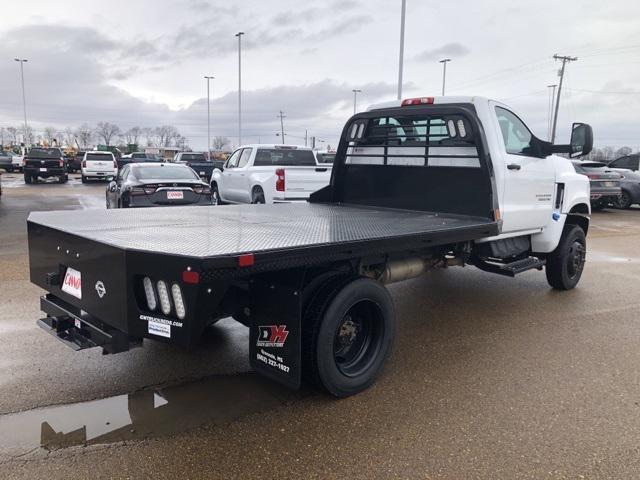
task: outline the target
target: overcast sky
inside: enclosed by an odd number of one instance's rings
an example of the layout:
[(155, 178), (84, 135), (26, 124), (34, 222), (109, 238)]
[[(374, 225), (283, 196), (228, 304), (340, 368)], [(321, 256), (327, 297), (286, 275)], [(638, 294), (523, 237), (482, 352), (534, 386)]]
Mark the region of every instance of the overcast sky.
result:
[[(124, 128), (175, 124), (194, 149), (206, 148), (206, 85), (203, 75), (216, 75), (212, 85), (212, 135), (224, 135), (237, 142), (237, 31), (243, 31), (243, 141), (278, 142), (279, 110), (285, 111), (285, 129), (290, 143), (302, 143), (306, 131), (334, 145), (343, 125), (353, 110), (352, 88), (360, 88), (359, 106), (396, 98), (400, 0), (330, 0), (307, 2), (296, 0), (181, 0), (112, 0), (103, 3), (84, 0), (27, 0), (3, 3), (0, 31), (0, 126), (19, 125), (22, 115), (19, 68), (13, 57), (26, 57), (25, 78), (29, 123), (37, 130), (110, 120)], [(553, 53), (580, 57), (567, 67), (559, 121), (560, 140), (566, 140), (567, 125), (577, 120), (593, 124), (597, 145), (640, 147), (640, 2), (629, 0), (514, 1), (492, 0), (459, 0), (453, 1), (407, 0), (404, 97), (440, 94), (442, 71), (438, 59), (450, 56), (447, 73), (447, 93), (484, 95), (500, 99), (513, 106), (540, 137), (547, 138), (548, 84), (557, 83), (559, 64), (552, 59)]]

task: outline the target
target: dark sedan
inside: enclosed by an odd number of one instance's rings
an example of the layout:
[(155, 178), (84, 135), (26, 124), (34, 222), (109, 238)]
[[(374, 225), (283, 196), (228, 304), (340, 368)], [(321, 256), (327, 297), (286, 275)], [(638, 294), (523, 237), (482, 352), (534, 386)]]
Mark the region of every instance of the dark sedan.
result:
[(609, 205), (617, 203), (621, 195), (620, 174), (607, 168), (606, 164), (599, 162), (590, 162), (572, 161), (573, 165), (577, 173), (585, 175), (590, 179), (591, 195), (591, 203), (592, 209), (597, 210), (604, 208)]
[(159, 163), (129, 163), (119, 170), (116, 180), (109, 183), (106, 193), (106, 208), (120, 208), (166, 206), (203, 205), (212, 205), (212, 198), (210, 186), (205, 182), (188, 166), (179, 164)]
[(640, 173), (624, 170), (618, 170), (617, 172), (622, 176), (621, 181), (621, 186), (622, 192), (618, 202), (614, 203), (613, 205), (619, 208), (625, 209), (629, 208), (634, 204), (640, 204)]

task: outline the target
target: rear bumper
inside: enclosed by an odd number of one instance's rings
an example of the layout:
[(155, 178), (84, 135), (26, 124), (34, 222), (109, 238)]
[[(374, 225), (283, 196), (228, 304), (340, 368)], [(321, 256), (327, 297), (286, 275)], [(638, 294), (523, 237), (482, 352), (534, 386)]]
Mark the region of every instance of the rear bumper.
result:
[[(26, 166), (22, 169), (24, 173), (45, 178), (55, 176), (62, 176), (67, 173), (65, 167), (36, 167)], [(44, 171), (41, 170), (44, 169)]]
[(38, 326), (74, 350), (97, 347), (102, 347), (105, 353), (118, 353), (126, 351), (132, 347), (141, 345), (142, 339), (131, 338), (125, 333), (104, 324), (91, 316), (51, 294), (41, 297), (41, 310), (48, 315), (38, 321)]

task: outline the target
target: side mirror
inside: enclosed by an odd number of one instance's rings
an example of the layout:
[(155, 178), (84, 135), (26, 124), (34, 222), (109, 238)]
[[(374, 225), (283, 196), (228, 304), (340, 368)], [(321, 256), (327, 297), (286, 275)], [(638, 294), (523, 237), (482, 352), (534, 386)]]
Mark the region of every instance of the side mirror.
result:
[(573, 123), (572, 128), (572, 132), (570, 142), (570, 149), (569, 154), (570, 158), (574, 158), (586, 155), (591, 152), (593, 145), (593, 133), (592, 128), (590, 125), (583, 123)]
[(108, 185), (108, 191), (112, 193), (116, 192), (117, 188), (117, 184), (115, 181), (111, 181)]

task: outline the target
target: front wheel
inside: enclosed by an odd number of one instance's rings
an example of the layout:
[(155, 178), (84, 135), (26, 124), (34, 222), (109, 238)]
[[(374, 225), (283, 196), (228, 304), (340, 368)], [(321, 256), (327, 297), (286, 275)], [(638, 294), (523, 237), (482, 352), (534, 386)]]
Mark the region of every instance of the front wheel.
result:
[(219, 192), (217, 184), (213, 183), (212, 185), (211, 183), (211, 199), (212, 205), (221, 205), (222, 203)]
[(346, 397), (359, 393), (372, 385), (380, 374), (390, 353), (395, 335), (395, 326), (393, 304), (390, 295), (383, 285), (376, 281), (368, 278), (347, 279), (343, 277), (324, 286), (306, 310), (303, 322), (303, 342), (307, 357), (303, 365), (306, 379), (323, 388), (335, 397)]
[(584, 267), (586, 259), (586, 239), (584, 231), (578, 225), (567, 225), (563, 233), (558, 246), (547, 258), (546, 268), (545, 270), (548, 283), (553, 288), (559, 290), (569, 290), (575, 287), (578, 283), (581, 277)]

